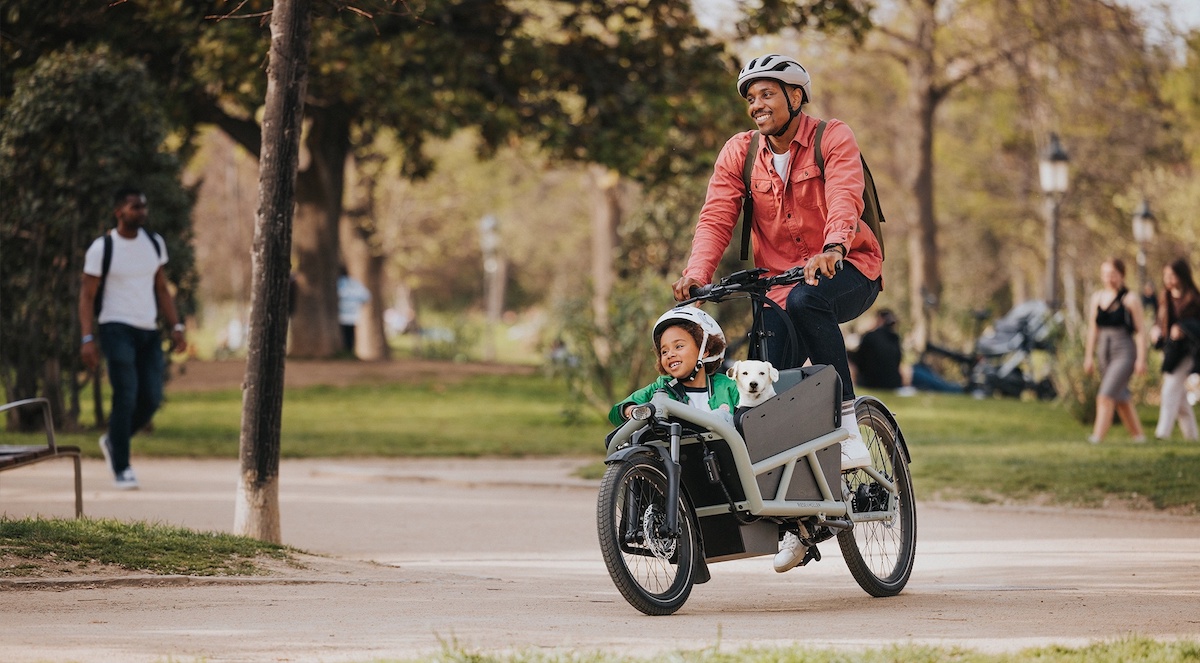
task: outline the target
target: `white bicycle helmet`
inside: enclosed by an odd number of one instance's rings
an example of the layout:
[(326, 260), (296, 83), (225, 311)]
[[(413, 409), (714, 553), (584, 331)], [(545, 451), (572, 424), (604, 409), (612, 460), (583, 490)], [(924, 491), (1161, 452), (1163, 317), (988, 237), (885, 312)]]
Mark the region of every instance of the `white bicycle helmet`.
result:
[[(698, 355), (700, 359), (697, 367), (699, 371), (700, 365), (722, 361), (725, 354), (726, 339), (720, 326), (712, 316), (697, 307), (691, 306), (684, 306), (670, 309), (659, 317), (654, 326), (652, 336), (656, 353), (658, 349), (657, 345), (663, 331), (673, 323), (684, 321), (696, 323), (704, 333), (704, 337), (701, 342)], [(706, 358), (705, 353), (710, 335), (717, 338), (721, 341), (722, 348), (720, 352)]]
[(777, 54), (767, 54), (750, 60), (743, 68), (739, 74), (737, 82), (737, 88), (740, 96), (745, 97), (748, 87), (752, 81), (764, 78), (774, 79), (788, 85), (797, 86), (802, 89), (804, 97), (802, 103), (810, 103), (812, 98), (811, 85), (811, 78), (803, 66), (793, 58)]

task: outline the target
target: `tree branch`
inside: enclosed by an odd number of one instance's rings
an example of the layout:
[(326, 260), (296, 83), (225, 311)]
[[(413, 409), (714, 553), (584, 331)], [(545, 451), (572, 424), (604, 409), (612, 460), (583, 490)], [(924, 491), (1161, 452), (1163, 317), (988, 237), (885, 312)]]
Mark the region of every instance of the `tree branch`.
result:
[(233, 117), (224, 111), (213, 101), (199, 105), (196, 115), (199, 121), (213, 124), (219, 128), (256, 158), (260, 155), (262, 136), (261, 128), (255, 121)]

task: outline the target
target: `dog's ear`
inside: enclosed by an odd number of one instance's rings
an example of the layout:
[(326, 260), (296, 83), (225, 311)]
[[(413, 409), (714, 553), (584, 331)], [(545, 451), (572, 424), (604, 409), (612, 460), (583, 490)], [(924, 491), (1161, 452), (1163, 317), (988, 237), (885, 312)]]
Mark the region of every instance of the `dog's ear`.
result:
[(770, 376), (771, 382), (777, 382), (779, 378), (779, 372), (774, 366), (770, 366)]
[(726, 373), (728, 377), (732, 378), (736, 378), (738, 366), (741, 362), (739, 360), (734, 362), (732, 366), (728, 369)]

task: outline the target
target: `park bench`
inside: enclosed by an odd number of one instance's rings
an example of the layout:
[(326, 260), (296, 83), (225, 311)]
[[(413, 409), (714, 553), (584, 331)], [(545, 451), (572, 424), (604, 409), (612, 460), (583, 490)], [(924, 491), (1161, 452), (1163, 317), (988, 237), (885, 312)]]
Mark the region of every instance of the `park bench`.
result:
[(47, 441), (46, 445), (0, 445), (0, 472), (60, 457), (70, 457), (74, 462), (75, 518), (83, 517), (83, 509), (81, 473), (81, 457), (80, 448), (75, 446), (61, 446), (56, 443), (49, 401), (44, 398), (31, 398), (0, 405), (0, 413), (25, 406), (40, 405), (42, 409)]

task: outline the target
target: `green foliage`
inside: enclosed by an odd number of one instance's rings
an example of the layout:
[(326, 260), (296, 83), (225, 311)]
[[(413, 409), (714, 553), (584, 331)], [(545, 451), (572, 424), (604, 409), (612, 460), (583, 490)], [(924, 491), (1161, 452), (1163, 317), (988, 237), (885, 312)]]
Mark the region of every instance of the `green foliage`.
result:
[(1079, 423), (1090, 426), (1095, 419), (1096, 407), (1096, 398), (1100, 383), (1100, 376), (1097, 370), (1087, 374), (1083, 369), (1084, 355), (1084, 339), (1077, 333), (1069, 333), (1063, 341), (1058, 344), (1053, 377), (1059, 392), (1058, 402), (1062, 404), (1065, 410)]
[(738, 32), (744, 38), (755, 35), (774, 34), (789, 29), (799, 31), (821, 31), (831, 33), (846, 32), (855, 43), (861, 43), (872, 26), (870, 13), (873, 8), (871, 3), (855, 2), (851, 0), (824, 0), (819, 2), (788, 0), (760, 0), (751, 7), (738, 25)]
[(0, 568), (0, 577), (30, 575), (37, 573), (41, 561), (52, 560), (61, 564), (76, 564), (82, 569), (91, 564), (114, 565), (132, 571), (156, 574), (176, 574), (198, 576), (256, 575), (264, 572), (259, 563), (263, 558), (289, 560), (294, 549), (245, 537), (219, 533), (200, 533), (178, 527), (140, 522), (127, 523), (106, 519), (49, 520), (0, 518), (0, 557), (13, 557), (31, 562)]
[(0, 178), (7, 188), (0, 229), (3, 258), (0, 262), (0, 329), (4, 329), (0, 352), (0, 370), (9, 400), (44, 394), (51, 396), (58, 414), (64, 409), (53, 377), (60, 368), (70, 377), (78, 368), (77, 296), (85, 249), (112, 224), (112, 193), (121, 186), (134, 185), (146, 191), (151, 207), (149, 227), (165, 237), (169, 257), (168, 275), (179, 287), (186, 311), (187, 294), (194, 288), (188, 216), (193, 198), (180, 184), (180, 161), (165, 148), (168, 133), (155, 89), (141, 64), (110, 53), (108, 49), (84, 50), (72, 48), (42, 57), (27, 76), (18, 77), (0, 127)]
[(598, 324), (587, 294), (563, 301), (555, 317), (563, 326), (550, 335), (564, 339), (568, 352), (576, 361), (559, 367), (571, 395), (595, 409), (605, 412), (617, 401), (657, 376), (655, 369), (655, 356), (650, 331), (654, 321), (666, 310), (674, 305), (670, 285), (673, 280), (644, 271), (630, 274), (615, 285), (607, 316), (611, 323), (606, 327)]

